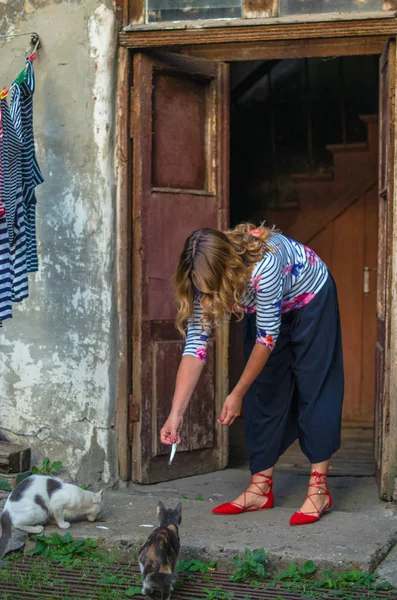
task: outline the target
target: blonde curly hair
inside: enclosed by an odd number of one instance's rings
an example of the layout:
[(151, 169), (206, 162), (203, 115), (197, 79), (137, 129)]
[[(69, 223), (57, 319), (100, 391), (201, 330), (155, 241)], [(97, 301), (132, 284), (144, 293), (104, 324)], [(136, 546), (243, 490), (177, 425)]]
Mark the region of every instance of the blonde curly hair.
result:
[(194, 300), (198, 295), (203, 313), (201, 320), (203, 325), (218, 325), (226, 314), (232, 313), (240, 320), (244, 314), (239, 303), (249, 280), (253, 265), (262, 259), (265, 253), (271, 250), (269, 239), (274, 230), (262, 224), (259, 228), (251, 223), (244, 223), (224, 232), (214, 229), (204, 228), (194, 231), (186, 240), (174, 277), (175, 294), (177, 305), (176, 327), (184, 336), (189, 319), (193, 316)]

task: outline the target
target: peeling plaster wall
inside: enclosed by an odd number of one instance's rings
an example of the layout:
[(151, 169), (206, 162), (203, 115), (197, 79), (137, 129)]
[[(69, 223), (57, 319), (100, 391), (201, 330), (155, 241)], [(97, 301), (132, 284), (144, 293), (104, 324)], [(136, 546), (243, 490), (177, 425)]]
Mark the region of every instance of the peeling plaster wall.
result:
[[(114, 124), (117, 33), (113, 7), (111, 0), (0, 0), (0, 32), (36, 31), (41, 35), (43, 46), (35, 63), (36, 83), (34, 122), (38, 157), (46, 182), (37, 189), (37, 231), (39, 246), (40, 272), (30, 275), (30, 298), (14, 308), (14, 318), (5, 322), (0, 334), (0, 427), (10, 439), (26, 441), (33, 449), (34, 462), (40, 462), (44, 456), (63, 462), (69, 475), (79, 482), (96, 487), (102, 483), (112, 484), (117, 478), (117, 450), (115, 425), (117, 366), (117, 326), (115, 302), (115, 231)], [(9, 85), (24, 65), (24, 53), (30, 38), (17, 38), (1, 44), (0, 86)]]

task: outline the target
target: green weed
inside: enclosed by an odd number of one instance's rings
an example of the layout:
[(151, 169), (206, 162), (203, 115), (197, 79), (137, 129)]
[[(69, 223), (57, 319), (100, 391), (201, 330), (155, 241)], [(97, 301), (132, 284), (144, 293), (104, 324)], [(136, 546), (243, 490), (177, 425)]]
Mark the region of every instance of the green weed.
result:
[(0, 477), (0, 491), (11, 492), (12, 490), (12, 488), (9, 482), (9, 481), (2, 477)]
[(129, 587), (124, 593), (128, 598), (141, 594), (141, 588), (137, 586), (132, 586), (134, 587)]
[(187, 561), (179, 561), (178, 568), (178, 572), (194, 572), (207, 573), (208, 570), (214, 570), (216, 567), (216, 562), (214, 561), (207, 563), (194, 559)]
[(32, 473), (35, 474), (54, 475), (55, 473), (63, 470), (63, 463), (60, 461), (56, 461), (51, 463), (50, 459), (47, 456), (43, 461), (42, 466), (40, 467), (32, 466)]
[(291, 563), (286, 571), (275, 577), (275, 580), (284, 581), (284, 587), (290, 591), (304, 593), (304, 597), (310, 599), (323, 599), (327, 598), (328, 594), (320, 590), (332, 590), (334, 597), (339, 597), (343, 600), (349, 600), (353, 591), (362, 590), (370, 591), (385, 590), (390, 590), (391, 586), (385, 582), (377, 583), (378, 576), (355, 570), (345, 573), (334, 573), (330, 571), (324, 571), (323, 578), (319, 581), (313, 581), (312, 577), (318, 569), (312, 561), (307, 561), (303, 567), (299, 568), (295, 563)]
[(334, 573), (330, 571), (325, 571), (323, 574), (323, 579), (317, 583), (317, 587), (335, 590), (341, 589), (346, 590), (355, 590), (359, 589), (374, 590), (388, 590), (393, 589), (391, 585), (385, 582), (377, 583), (378, 576), (374, 574), (370, 574), (355, 570), (353, 570), (346, 573)]
[(300, 568), (293, 562), (289, 564), (288, 569), (275, 577), (278, 580), (283, 580), (287, 579), (293, 581), (300, 581), (315, 574), (317, 570), (316, 565), (311, 560), (306, 562), (304, 566)]
[(69, 532), (64, 537), (56, 533), (50, 537), (41, 535), (36, 537), (36, 547), (28, 553), (33, 556), (41, 556), (62, 564), (66, 566), (79, 565), (82, 563), (82, 559), (96, 559), (103, 555), (97, 552), (98, 543), (90, 538), (86, 540), (75, 540)]
[(252, 551), (246, 547), (243, 560), (235, 556), (234, 561), (237, 566), (231, 575), (230, 580), (234, 582), (245, 582), (251, 579), (257, 580), (258, 579), (266, 579), (270, 577), (269, 573), (264, 570), (268, 562), (265, 551), (262, 549), (256, 549)]
[(204, 588), (203, 590), (206, 595), (206, 600), (233, 600), (234, 597), (234, 593), (225, 591), (220, 587), (219, 586), (212, 589), (210, 589)]
[(32, 475), (32, 473), (33, 472), (29, 471), (25, 473), (21, 473), (16, 476), (16, 485), (17, 485)]

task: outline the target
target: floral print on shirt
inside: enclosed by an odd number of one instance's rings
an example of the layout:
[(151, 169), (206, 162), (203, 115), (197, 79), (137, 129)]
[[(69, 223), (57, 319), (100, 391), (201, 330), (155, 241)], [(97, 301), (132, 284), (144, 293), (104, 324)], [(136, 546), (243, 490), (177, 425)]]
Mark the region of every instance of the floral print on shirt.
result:
[(242, 308), (245, 314), (252, 314), (256, 312), (256, 310), (255, 306), (242, 306)]
[(261, 344), (265, 346), (271, 351), (273, 350), (275, 346), (275, 342), (272, 335), (268, 334), (267, 334), (266, 330), (262, 329), (257, 329), (256, 343), (257, 343)]
[(275, 310), (275, 315), (277, 318), (281, 318), (282, 310), (282, 300), (278, 300), (274, 302), (273, 305), (275, 307), (276, 311)]
[(262, 277), (261, 273), (256, 275), (251, 278), (251, 283), (254, 290), (257, 292), (260, 290), (260, 284)]
[(291, 273), (294, 277), (298, 277), (301, 271), (304, 267), (305, 266), (301, 263), (294, 263), (296, 264), (288, 265), (286, 266), (283, 271), (283, 275), (285, 276)]
[(293, 298), (288, 298), (282, 302), (282, 312), (287, 312), (301, 308), (310, 302), (315, 296), (315, 294), (303, 293)]
[(196, 351), (196, 357), (200, 359), (201, 361), (205, 363), (206, 361), (207, 355), (207, 351), (206, 347), (198, 347)]
[(295, 263), (293, 266), (292, 270), (292, 274), (294, 277), (298, 277), (299, 276), (301, 271), (304, 267), (305, 266), (301, 263)]
[(315, 263), (320, 261), (319, 257), (317, 255), (314, 251), (307, 247), (308, 246), (303, 245), (303, 247), (305, 251), (308, 262), (312, 265), (316, 264)]

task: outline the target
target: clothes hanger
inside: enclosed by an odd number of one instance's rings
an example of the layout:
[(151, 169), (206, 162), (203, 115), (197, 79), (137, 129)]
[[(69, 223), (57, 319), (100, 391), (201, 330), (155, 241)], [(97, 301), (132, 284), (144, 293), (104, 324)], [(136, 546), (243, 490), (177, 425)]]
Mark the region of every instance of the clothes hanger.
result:
[[(31, 39), (30, 44), (25, 53), (27, 60), (33, 62), (37, 58), (37, 54), (38, 50), (41, 46), (41, 42), (39, 34), (35, 32), (30, 32), (26, 33), (21, 33), (4, 35), (0, 36), (0, 40), (8, 41), (9, 38), (30, 35)], [(15, 85), (23, 83), (26, 79), (28, 67), (28, 65), (25, 65), (24, 69), (18, 74), (13, 83), (9, 88), (5, 87), (0, 91), (0, 100), (6, 98), (15, 86)]]

